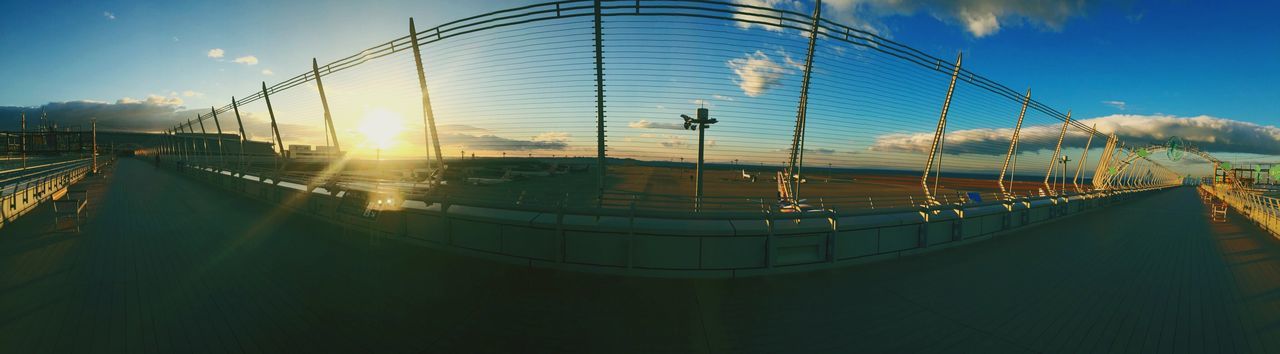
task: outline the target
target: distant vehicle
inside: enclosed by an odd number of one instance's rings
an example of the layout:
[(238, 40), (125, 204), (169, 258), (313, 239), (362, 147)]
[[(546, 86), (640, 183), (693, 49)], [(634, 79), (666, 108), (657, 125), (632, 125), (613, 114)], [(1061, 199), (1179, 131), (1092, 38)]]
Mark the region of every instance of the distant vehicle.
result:
[(551, 175), (551, 171), (524, 171), (510, 170), (506, 173), (511, 176), (534, 177), (546, 177)]
[(778, 206), (780, 211), (784, 213), (807, 212), (819, 212), (823, 210), (815, 208), (811, 205), (806, 203), (808, 199), (802, 199), (794, 203), (784, 199), (785, 200), (780, 200)]
[[(778, 171), (775, 177), (777, 184), (778, 198), (779, 196), (778, 207), (779, 211), (784, 213), (807, 212), (819, 212), (823, 210), (814, 207), (806, 203), (807, 199), (801, 199), (797, 200), (793, 194), (789, 184), (786, 180), (786, 174), (782, 171)], [(801, 183), (803, 183), (803, 179), (800, 179)]]
[[(797, 174), (793, 174), (792, 176), (792, 180), (796, 180), (800, 183), (803, 184), (807, 183), (807, 179), (803, 178), (802, 178)], [(781, 181), (785, 180), (784, 174), (783, 173), (779, 173), (774, 179), (776, 181)]]
[(571, 169), (569, 165), (561, 165), (557, 163), (553, 163), (549, 169), (552, 174), (568, 174)]
[(491, 185), (507, 183), (513, 181), (512, 176), (513, 178), (512, 171), (509, 170), (500, 177), (496, 178), (472, 177), (466, 178), (466, 182), (473, 185)]
[(753, 183), (756, 182), (757, 178), (755, 174), (751, 174), (746, 172), (745, 169), (741, 171), (742, 175), (742, 178), (749, 181)]

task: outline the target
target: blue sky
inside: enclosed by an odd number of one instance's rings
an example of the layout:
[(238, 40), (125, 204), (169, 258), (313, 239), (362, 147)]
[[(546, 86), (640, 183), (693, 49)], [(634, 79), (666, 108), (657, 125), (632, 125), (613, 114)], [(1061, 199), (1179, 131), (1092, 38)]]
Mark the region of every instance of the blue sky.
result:
[[(10, 1), (0, 6), (6, 14), (5, 30), (0, 33), (0, 46), (11, 49), (0, 72), (0, 105), (32, 106), (54, 101), (89, 99), (104, 101), (191, 90), (207, 96), (183, 98), (191, 106), (204, 106), (249, 90), (253, 83), (303, 71), (313, 55), (325, 61), (404, 32), (404, 17), (415, 16), (424, 26), (528, 2), (478, 0), (461, 2), (401, 1), (354, 2), (344, 1), (231, 1), (209, 2), (136, 1)], [(1122, 5), (1090, 4), (1056, 30), (1013, 17), (998, 32), (977, 38), (962, 26), (923, 11), (879, 18), (892, 38), (944, 58), (961, 49), (969, 56), (965, 66), (1017, 89), (1029, 86), (1046, 102), (1091, 116), (1120, 111), (1101, 101), (1124, 101), (1128, 113), (1165, 113), (1183, 116), (1206, 115), (1263, 123), (1280, 122), (1280, 23), (1271, 18), (1280, 8), (1277, 2), (1137, 1)], [(205, 54), (212, 48), (223, 48), (226, 60), (251, 55), (260, 61), (252, 66), (210, 60)], [(261, 75), (263, 69), (274, 71), (278, 76)]]
[[(965, 67), (1019, 91), (1031, 87), (1035, 98), (1060, 110), (1152, 140), (1167, 135), (1246, 133), (1226, 150), (1274, 154), (1280, 118), (1280, 26), (1270, 18), (1280, 7), (1276, 2), (1221, 4), (1205, 1), (1097, 3), (1074, 1), (901, 1), (827, 0), (824, 18), (870, 30), (943, 59), (964, 51)], [(10, 15), (0, 36), (0, 46), (20, 49), (5, 56), (0, 73), (0, 106), (36, 107), (53, 102), (93, 101), (101, 105), (159, 105), (180, 113), (228, 104), (230, 96), (250, 95), (263, 80), (271, 84), (308, 70), (313, 55), (323, 64), (406, 33), (408, 16), (416, 17), (420, 30), (451, 20), (534, 2), (478, 1), (303, 1), (147, 2), (143, 1), (5, 2), (0, 10)], [(791, 33), (724, 22), (671, 19), (669, 34), (660, 26), (627, 23), (638, 19), (622, 17), (605, 31), (614, 38), (670, 35), (669, 42), (635, 43), (655, 53), (680, 41), (683, 35), (713, 31), (720, 34), (690, 41), (712, 45), (729, 41), (737, 47), (700, 49), (690, 59), (672, 55), (656, 67), (697, 64), (718, 76), (677, 86), (628, 86), (626, 79), (657, 75), (641, 55), (632, 59), (619, 45), (606, 55), (613, 81), (610, 112), (611, 152), (651, 159), (676, 159), (669, 149), (691, 149), (689, 137), (658, 124), (705, 102), (717, 113), (738, 116), (720, 125), (709, 156), (721, 160), (750, 157), (772, 165), (784, 146), (758, 146), (757, 141), (787, 135), (756, 132), (763, 126), (787, 127), (791, 123), (775, 116), (792, 115), (799, 71), (784, 62), (803, 58), (803, 39)], [(593, 151), (593, 126), (554, 120), (563, 111), (526, 109), (510, 100), (474, 107), (475, 93), (493, 88), (474, 82), (520, 73), (467, 71), (468, 65), (480, 67), (488, 55), (469, 57), (463, 44), (442, 43), (440, 49), (459, 48), (459, 53), (428, 54), (429, 74), (439, 91), (434, 93), (445, 139), (460, 142), (449, 154), (460, 153), (467, 141), (472, 151), (528, 140), (544, 146), (570, 146), (557, 153), (590, 155)], [(829, 129), (812, 132), (813, 161), (890, 167), (891, 153), (840, 155), (841, 149), (865, 151), (883, 145), (914, 153), (913, 138), (930, 132), (942, 92), (895, 96), (892, 107), (844, 106), (839, 91), (873, 93), (896, 84), (867, 80), (864, 84), (815, 80), (814, 120), (835, 119)], [(326, 80), (341, 137), (369, 128), (367, 116), (394, 119), (410, 143), (421, 129), (414, 112), (416, 80), (401, 58), (375, 74), (374, 84)], [(1006, 102), (978, 107), (957, 103), (952, 131), (957, 138), (1010, 128), (1017, 103)], [(317, 144), (323, 141), (314, 121), (298, 119), (317, 115), (313, 94), (294, 89), (299, 96), (293, 106), (288, 96), (278, 98), (276, 113), (284, 118), (286, 140)], [(741, 71), (754, 59), (778, 67), (772, 71), (746, 73), (778, 76), (768, 92), (750, 92)], [(841, 70), (862, 60), (840, 48), (820, 49), (815, 71)], [(528, 124), (503, 126), (498, 118), (517, 112), (536, 119), (545, 130), (529, 131)], [(742, 0), (738, 2), (807, 12), (811, 3), (768, 0)], [(1041, 141), (1057, 138), (1049, 117), (1027, 117)], [(581, 19), (567, 22), (565, 39), (590, 40)], [(546, 61), (533, 60), (504, 68), (533, 72), (548, 66)], [(980, 146), (955, 151), (1003, 151), (1001, 142), (989, 139)], [(549, 60), (564, 66), (590, 65), (589, 56)], [(909, 128), (896, 115), (910, 115), (929, 130)], [(572, 98), (589, 98), (589, 83), (571, 91)], [(149, 130), (151, 125), (115, 122), (120, 129)], [(524, 42), (552, 47), (558, 36)], [(263, 107), (246, 107), (247, 114), (262, 117)], [(590, 106), (574, 107), (572, 115), (589, 114)], [(384, 85), (401, 88), (389, 96)], [(868, 73), (853, 68), (850, 77)], [(548, 89), (545, 99), (559, 98)]]

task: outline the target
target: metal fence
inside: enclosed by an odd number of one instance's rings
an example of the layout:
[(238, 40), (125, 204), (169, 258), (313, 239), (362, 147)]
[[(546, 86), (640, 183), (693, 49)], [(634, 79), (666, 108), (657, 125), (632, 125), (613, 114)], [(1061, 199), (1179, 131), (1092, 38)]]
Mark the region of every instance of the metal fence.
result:
[(1263, 195), (1260, 191), (1247, 188), (1241, 185), (1237, 179), (1230, 183), (1221, 183), (1203, 184), (1199, 187), (1204, 193), (1220, 200), (1236, 210), (1240, 215), (1249, 219), (1274, 236), (1280, 239), (1280, 198)]
[[(824, 18), (819, 10), (805, 13), (719, 1), (577, 0), (544, 3), (497, 11), (419, 30), (411, 19), (404, 35), (327, 64), (314, 63), (302, 73), (270, 86), (266, 83), (224, 106), (175, 125), (162, 156), (197, 165), (260, 175), (310, 186), (327, 185), (345, 188), (392, 188), (406, 194), (524, 205), (593, 205), (603, 207), (684, 210), (746, 210), (863, 209), (976, 202), (1177, 184), (1181, 179), (1136, 148), (1035, 99), (1030, 90), (1013, 90), (965, 68), (961, 57), (943, 59), (872, 33)], [(270, 158), (241, 156), (246, 141), (274, 143), (280, 157)], [(693, 116), (702, 107), (718, 122), (700, 132), (689, 130), (681, 115)], [(287, 149), (290, 145), (327, 146), (325, 150)]]

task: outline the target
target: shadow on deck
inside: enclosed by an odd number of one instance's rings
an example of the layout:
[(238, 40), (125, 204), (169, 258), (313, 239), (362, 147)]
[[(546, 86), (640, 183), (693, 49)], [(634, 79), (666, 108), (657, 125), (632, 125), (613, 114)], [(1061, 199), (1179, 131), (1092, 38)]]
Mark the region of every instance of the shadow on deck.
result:
[(369, 238), (219, 191), (136, 160), (122, 160), (114, 175), (83, 182), (90, 192), (89, 218), (81, 233), (55, 232), (48, 204), (0, 231), (0, 352), (768, 352), (801, 351), (938, 352), (1099, 351), (1280, 352), (1280, 244), (1238, 216), (1223, 224), (1211, 224), (1193, 189), (1182, 188), (973, 245), (886, 262), (835, 270), (728, 280), (647, 279), (522, 268), (444, 253), (395, 241), (372, 242)]

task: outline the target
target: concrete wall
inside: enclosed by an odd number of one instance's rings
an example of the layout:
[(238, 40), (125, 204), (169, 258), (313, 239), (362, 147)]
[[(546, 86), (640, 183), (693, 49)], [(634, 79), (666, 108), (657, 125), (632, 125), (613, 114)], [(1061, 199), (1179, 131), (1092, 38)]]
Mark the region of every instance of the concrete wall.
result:
[(635, 213), (615, 210), (520, 210), (408, 200), (373, 217), (339, 213), (343, 197), (318, 189), (260, 181), (256, 178), (189, 168), (186, 174), (245, 196), (335, 223), (361, 234), (410, 240), (427, 246), (509, 263), (585, 271), (651, 276), (702, 277), (733, 277), (834, 267), (894, 258), (984, 240), (1001, 233), (1111, 205), (1157, 189), (1101, 193), (1060, 198), (1038, 198), (1014, 202), (916, 209), (901, 209), (845, 215), (827, 211), (798, 214), (760, 213), (717, 213), (700, 216)]

